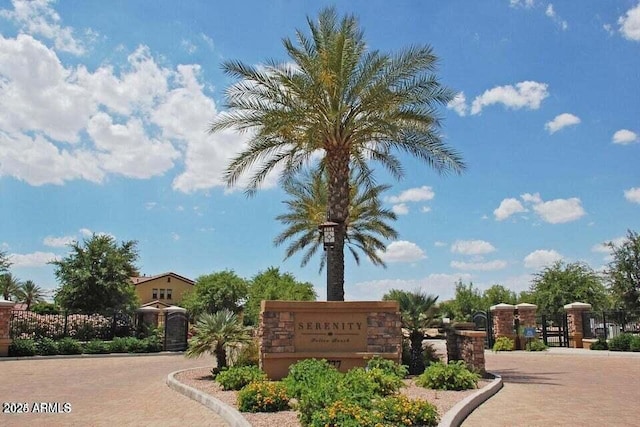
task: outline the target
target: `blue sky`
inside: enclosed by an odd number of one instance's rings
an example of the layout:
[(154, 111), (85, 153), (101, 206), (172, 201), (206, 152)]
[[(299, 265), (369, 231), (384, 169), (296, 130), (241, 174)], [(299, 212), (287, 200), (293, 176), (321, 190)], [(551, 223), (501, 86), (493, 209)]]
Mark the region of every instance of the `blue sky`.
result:
[[(234, 58), (255, 65), (271, 58), (287, 62), (280, 39), (293, 36), (296, 28), (306, 30), (306, 18), (330, 3), (282, 1), (187, 2), (157, 1), (0, 1), (0, 247), (12, 257), (12, 274), (51, 290), (57, 286), (50, 261), (67, 253), (65, 244), (98, 233), (109, 233), (119, 240), (138, 240), (140, 272), (150, 275), (171, 271), (191, 278), (229, 268), (247, 279), (273, 265), (315, 285), (322, 300), (326, 296), (324, 274), (318, 274), (317, 261), (302, 270), (298, 256), (283, 262), (284, 249), (271, 243), (282, 227), (274, 218), (283, 211), (286, 196), (277, 186), (277, 177), (270, 177), (256, 196), (247, 199), (240, 188), (225, 188), (220, 176), (230, 157), (242, 148), (246, 137), (229, 132), (208, 136), (206, 126), (223, 108), (223, 91), (231, 82), (220, 70), (221, 61)], [(377, 181), (393, 185), (384, 202), (397, 213), (398, 240), (388, 243), (385, 270), (365, 261), (358, 267), (347, 257), (345, 287), (347, 300), (376, 300), (391, 288), (418, 289), (450, 299), (459, 278), (483, 288), (499, 283), (518, 291), (528, 288), (533, 274), (556, 260), (583, 261), (598, 270), (607, 264), (608, 253), (601, 243), (622, 238), (628, 229), (640, 230), (640, 2), (636, 0), (565, 2), (505, 0), (476, 2), (336, 1), (338, 11), (358, 15), (370, 48), (393, 52), (413, 44), (430, 44), (440, 59), (440, 81), (459, 93), (455, 101), (441, 111), (445, 141), (461, 152), (469, 168), (462, 176), (440, 176), (413, 159), (403, 158), (406, 176), (398, 182), (378, 170)]]

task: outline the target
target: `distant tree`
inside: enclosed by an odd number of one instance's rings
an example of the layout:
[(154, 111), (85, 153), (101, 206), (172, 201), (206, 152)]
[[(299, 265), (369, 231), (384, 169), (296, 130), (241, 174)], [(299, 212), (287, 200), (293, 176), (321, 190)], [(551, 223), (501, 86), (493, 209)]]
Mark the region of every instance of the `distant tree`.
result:
[(35, 284), (32, 280), (28, 280), (21, 284), (19, 291), (19, 300), (26, 304), (26, 311), (30, 310), (32, 304), (37, 303), (44, 302), (44, 298), (46, 294), (44, 290), (39, 286)]
[[(289, 211), (275, 218), (288, 227), (273, 241), (278, 246), (289, 241), (285, 255), (285, 260), (299, 252), (305, 251), (300, 265), (304, 267), (319, 250), (321, 254), (320, 271), (325, 267), (327, 253), (322, 251), (323, 245), (318, 225), (326, 221), (328, 209), (328, 191), (327, 174), (319, 168), (303, 175), (300, 179), (290, 179), (284, 183), (283, 188), (290, 198), (285, 202)], [(384, 185), (367, 185), (368, 180), (361, 174), (357, 176), (353, 172), (350, 180), (349, 215), (346, 222), (345, 244), (358, 265), (360, 261), (359, 250), (375, 265), (386, 267), (378, 252), (386, 248), (383, 239), (395, 239), (398, 233), (388, 224), (397, 217), (392, 211), (383, 207), (380, 198), (382, 193), (391, 187)]]
[(234, 313), (226, 309), (223, 309), (213, 314), (205, 313), (199, 315), (196, 322), (194, 335), (189, 341), (187, 350), (185, 356), (189, 358), (196, 358), (206, 353), (210, 353), (216, 357), (217, 365), (217, 369), (220, 370), (227, 367), (227, 349), (251, 342), (251, 337), (250, 330), (242, 325), (242, 323)]
[(0, 250), (0, 274), (5, 273), (9, 271), (9, 267), (13, 264), (10, 260), (8, 255), (4, 251)]
[(563, 312), (564, 305), (575, 302), (583, 302), (591, 304), (594, 310), (602, 310), (608, 305), (607, 291), (603, 284), (600, 276), (587, 265), (581, 262), (569, 263), (558, 261), (552, 265), (545, 268), (541, 272), (536, 273), (530, 288), (531, 295), (539, 313), (550, 315)]
[(289, 273), (282, 274), (277, 267), (271, 267), (266, 270), (257, 274), (249, 283), (248, 290), (248, 297), (243, 312), (245, 324), (252, 325), (256, 325), (258, 322), (261, 300), (267, 300), (311, 301), (316, 301), (317, 296), (312, 284), (307, 282), (304, 283), (296, 281), (294, 277)]
[(467, 286), (461, 280), (456, 284), (455, 295), (454, 299), (446, 301), (440, 304), (440, 312), (444, 317), (448, 317), (453, 320), (460, 321), (471, 321), (474, 312), (487, 309), (483, 300), (482, 294), (478, 288), (474, 286), (471, 281)]
[(106, 235), (94, 235), (82, 244), (74, 242), (69, 245), (71, 253), (61, 260), (51, 262), (55, 267), (55, 275), (61, 285), (55, 292), (55, 301), (63, 310), (87, 313), (98, 312), (108, 314), (117, 311), (131, 311), (140, 305), (130, 278), (139, 275), (135, 263), (138, 258), (135, 241), (124, 241), (119, 246), (113, 237)]
[(234, 272), (230, 270), (223, 271), (201, 276), (196, 279), (195, 284), (192, 291), (183, 299), (182, 304), (189, 312), (193, 316), (197, 317), (201, 314), (206, 313), (212, 314), (224, 309), (230, 310), (231, 312), (238, 313), (241, 309), (246, 300), (248, 292), (248, 284), (246, 280), (240, 277)]
[(422, 344), (425, 337), (425, 329), (431, 325), (438, 312), (436, 304), (438, 297), (417, 291), (411, 292), (395, 289), (390, 291), (383, 296), (383, 300), (393, 300), (398, 301), (402, 317), (402, 326), (409, 331), (410, 351), (410, 355), (409, 374), (421, 374), (425, 369)]
[(607, 245), (611, 250), (613, 259), (609, 264), (606, 274), (610, 288), (617, 306), (630, 310), (640, 311), (640, 237), (637, 232), (628, 230), (626, 238), (619, 246), (610, 241)]
[(489, 309), (489, 307), (502, 303), (511, 304), (515, 305), (518, 301), (518, 297), (515, 292), (499, 284), (496, 284), (483, 291), (482, 297), (483, 309)]
[(60, 308), (56, 304), (47, 302), (40, 302), (32, 305), (29, 310), (37, 314), (60, 314)]
[(22, 284), (20, 280), (15, 277), (10, 273), (5, 273), (0, 276), (0, 289), (4, 300), (17, 301), (20, 294), (20, 288)]

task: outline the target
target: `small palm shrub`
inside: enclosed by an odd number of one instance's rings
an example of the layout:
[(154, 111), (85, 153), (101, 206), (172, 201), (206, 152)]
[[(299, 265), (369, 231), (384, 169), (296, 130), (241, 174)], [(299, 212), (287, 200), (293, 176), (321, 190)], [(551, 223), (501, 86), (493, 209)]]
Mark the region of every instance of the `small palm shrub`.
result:
[(594, 342), (590, 345), (590, 349), (593, 350), (608, 350), (608, 345), (607, 341), (603, 338), (598, 338), (596, 342)]
[(84, 348), (83, 352), (87, 354), (104, 354), (110, 352), (109, 343), (101, 340), (96, 339), (88, 342), (84, 344)]
[(498, 338), (497, 338), (494, 344), (493, 349), (494, 352), (505, 351), (513, 351), (515, 348), (515, 343), (513, 339), (506, 337), (500, 337)]
[(81, 344), (78, 340), (68, 337), (66, 337), (58, 341), (57, 346), (58, 344), (58, 349), (60, 354), (67, 355), (82, 354), (83, 349)]
[(627, 333), (623, 333), (616, 336), (609, 340), (608, 346), (610, 351), (630, 351), (631, 341), (634, 335)]
[(452, 361), (448, 365), (440, 362), (432, 364), (428, 369), (416, 379), (416, 384), (425, 388), (443, 390), (463, 390), (476, 388), (480, 376), (468, 369), (463, 361)]
[(46, 337), (40, 339), (36, 341), (36, 354), (41, 355), (57, 355), (59, 352), (58, 346), (55, 340)]
[(249, 384), (242, 388), (238, 393), (238, 406), (241, 411), (248, 412), (275, 412), (288, 409), (289, 405), (289, 398), (286, 392), (286, 388), (281, 382), (257, 381)]
[(238, 367), (234, 366), (220, 371), (215, 377), (215, 381), (219, 383), (222, 386), (223, 390), (239, 390), (253, 382), (262, 381), (266, 380), (267, 378), (266, 374), (256, 366), (244, 366)]
[(14, 339), (9, 347), (9, 356), (19, 357), (28, 356), (34, 356), (36, 353), (36, 344), (34, 340), (30, 339)]
[(546, 351), (547, 347), (542, 340), (536, 339), (535, 339), (526, 343), (525, 348), (526, 351)]

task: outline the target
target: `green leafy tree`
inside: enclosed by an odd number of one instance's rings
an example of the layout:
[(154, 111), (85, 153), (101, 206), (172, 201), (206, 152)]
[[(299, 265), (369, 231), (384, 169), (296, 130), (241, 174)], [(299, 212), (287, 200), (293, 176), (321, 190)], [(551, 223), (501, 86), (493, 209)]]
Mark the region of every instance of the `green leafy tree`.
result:
[(510, 304), (514, 305), (518, 303), (518, 298), (517, 294), (513, 291), (499, 284), (496, 284), (484, 290), (482, 294), (482, 309), (486, 310), (495, 305), (502, 303)]
[(37, 303), (44, 302), (46, 293), (41, 287), (37, 285), (31, 280), (26, 280), (21, 286), (19, 290), (19, 300), (26, 304), (26, 311), (30, 310), (32, 304)]
[(383, 300), (394, 300), (398, 301), (402, 317), (402, 326), (409, 331), (410, 350), (411, 358), (410, 356), (409, 374), (421, 374), (425, 368), (422, 343), (425, 338), (425, 329), (431, 325), (438, 313), (436, 304), (438, 297), (426, 294), (419, 291), (410, 292), (395, 289), (390, 291), (383, 296)]
[(232, 129), (248, 132), (248, 146), (232, 160), (226, 170), (225, 179), (229, 185), (235, 184), (241, 176), (252, 170), (247, 190), (251, 196), (269, 173), (281, 166), (285, 180), (295, 174), (318, 152), (328, 177), (328, 220), (337, 223), (335, 248), (329, 254), (327, 296), (328, 301), (344, 301), (344, 253), (351, 192), (349, 181), (351, 170), (363, 172), (363, 176), (370, 176), (370, 161), (378, 162), (398, 179), (404, 174), (401, 164), (394, 151), (413, 156), (441, 173), (461, 171), (465, 168), (460, 156), (442, 141), (436, 108), (447, 104), (455, 94), (439, 82), (435, 74), (437, 59), (430, 46), (413, 46), (396, 54), (388, 54), (369, 49), (355, 16), (347, 16), (339, 20), (335, 8), (322, 9), (316, 22), (308, 17), (310, 36), (298, 29), (295, 42), (286, 37), (282, 42), (290, 61), (281, 63), (271, 60), (266, 65), (254, 66), (237, 61), (227, 61), (222, 65), (226, 73), (239, 80), (226, 91), (226, 110), (210, 126), (210, 132)]
[(227, 353), (229, 349), (244, 344), (250, 343), (252, 338), (249, 329), (243, 326), (236, 314), (227, 309), (223, 309), (215, 313), (204, 313), (199, 316), (195, 326), (195, 332), (193, 336), (189, 341), (187, 350), (185, 356), (189, 358), (199, 357), (206, 353), (210, 353), (216, 357), (217, 365), (217, 369), (221, 370), (227, 366)]
[(637, 232), (628, 230), (626, 239), (619, 245), (609, 242), (608, 245), (611, 250), (613, 259), (610, 263), (606, 272), (608, 282), (617, 306), (635, 311), (640, 311), (640, 237)]
[(248, 284), (246, 280), (240, 277), (234, 272), (230, 270), (223, 271), (201, 276), (196, 279), (193, 290), (183, 299), (182, 304), (192, 316), (198, 317), (202, 313), (214, 313), (224, 309), (230, 310), (231, 312), (238, 313), (241, 309), (247, 297), (248, 289)]
[[(291, 198), (285, 202), (290, 211), (275, 218), (288, 227), (274, 241), (277, 246), (291, 240), (286, 252), (285, 260), (300, 251), (305, 251), (301, 263), (302, 267), (306, 266), (312, 257), (320, 250), (322, 254), (320, 271), (324, 268), (326, 261), (326, 252), (322, 251), (323, 246), (322, 237), (318, 231), (318, 225), (326, 220), (328, 199), (326, 174), (319, 168), (298, 179), (293, 179), (285, 182), (283, 188)], [(360, 176), (351, 178), (351, 189), (349, 214), (345, 244), (359, 266), (360, 260), (359, 251), (366, 255), (374, 265), (385, 266), (377, 251), (384, 250), (386, 246), (381, 239), (395, 239), (398, 233), (387, 223), (397, 217), (391, 210), (383, 208), (379, 196), (390, 187), (386, 185), (367, 186), (364, 178)]]
[(440, 311), (442, 315), (456, 321), (471, 321), (473, 313), (480, 310), (485, 310), (488, 308), (485, 304), (481, 291), (470, 282), (467, 286), (461, 280), (456, 284), (455, 295), (454, 299), (446, 301), (440, 304)]
[(118, 244), (112, 236), (95, 234), (82, 243), (74, 242), (69, 245), (70, 253), (63, 259), (51, 262), (55, 267), (55, 275), (61, 286), (56, 290), (54, 300), (62, 309), (73, 312), (92, 313), (98, 312), (108, 314), (118, 311), (132, 312), (139, 304), (134, 288), (130, 278), (139, 275), (135, 263), (139, 259), (135, 241), (125, 241)]
[(257, 274), (250, 282), (248, 288), (248, 297), (243, 312), (245, 324), (254, 325), (258, 324), (260, 309), (261, 300), (313, 301), (316, 301), (317, 296), (312, 284), (307, 282), (304, 283), (296, 281), (294, 277), (288, 273), (282, 274), (277, 267), (271, 267), (266, 270)]
[(564, 305), (575, 302), (585, 302), (591, 304), (594, 310), (601, 310), (607, 307), (608, 301), (607, 291), (603, 284), (600, 276), (587, 265), (581, 262), (567, 263), (558, 260), (553, 265), (546, 267), (540, 272), (535, 274), (530, 290), (533, 301), (537, 306), (538, 313), (552, 315), (563, 312)]
[(22, 286), (22, 282), (10, 273), (5, 273), (0, 276), (0, 289), (4, 300), (8, 300), (15, 301), (19, 299), (20, 293), (20, 287)]

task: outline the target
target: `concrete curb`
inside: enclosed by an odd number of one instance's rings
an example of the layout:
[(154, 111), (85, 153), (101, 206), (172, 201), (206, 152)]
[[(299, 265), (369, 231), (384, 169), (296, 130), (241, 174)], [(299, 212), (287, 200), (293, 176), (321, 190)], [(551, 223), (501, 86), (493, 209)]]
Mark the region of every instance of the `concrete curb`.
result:
[(493, 352), (490, 350), (485, 350), (485, 355), (490, 354), (500, 356), (500, 354), (507, 354), (510, 356), (522, 357), (533, 356), (566, 356), (589, 357), (602, 357), (635, 358), (640, 358), (640, 352), (627, 352), (603, 350), (576, 349), (570, 348), (550, 347), (545, 351), (539, 351), (535, 352), (525, 351)]
[(200, 368), (190, 368), (170, 373), (167, 378), (166, 382), (169, 388), (182, 394), (202, 404), (220, 416), (232, 427), (251, 427), (251, 424), (244, 418), (240, 412), (228, 405), (192, 387), (186, 385), (178, 381), (175, 377), (176, 374), (194, 369), (202, 369)]
[(127, 357), (163, 356), (171, 356), (178, 355), (183, 356), (185, 352), (151, 352), (149, 353), (117, 353), (95, 354), (60, 355), (42, 356), (29, 356), (17, 357), (13, 356), (7, 357), (0, 357), (0, 362), (11, 361), (35, 361), (40, 360), (63, 359), (79, 359), (102, 358)]
[(498, 375), (492, 373), (488, 373), (494, 376), (494, 379), (488, 386), (484, 387), (456, 404), (455, 406), (445, 413), (437, 427), (459, 427), (469, 414), (479, 406), (499, 391), (503, 386), (502, 378)]

